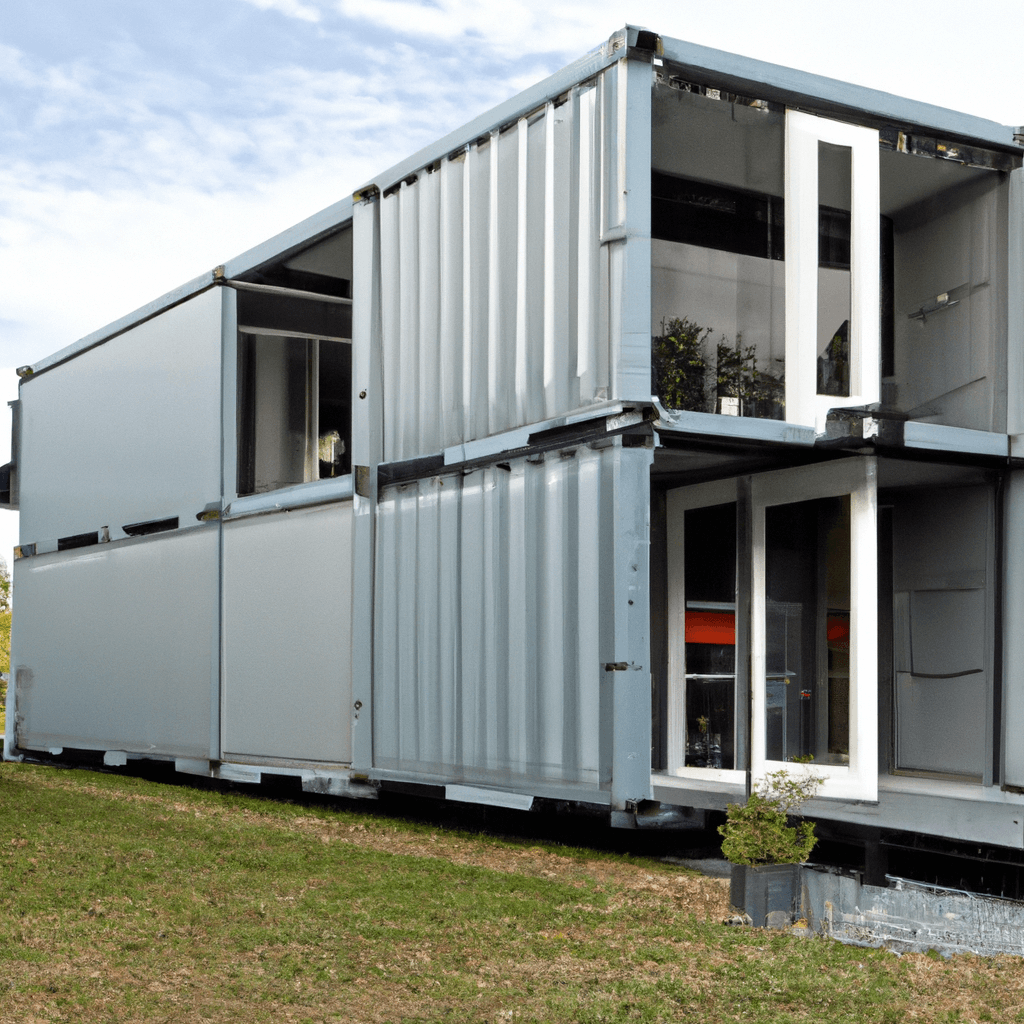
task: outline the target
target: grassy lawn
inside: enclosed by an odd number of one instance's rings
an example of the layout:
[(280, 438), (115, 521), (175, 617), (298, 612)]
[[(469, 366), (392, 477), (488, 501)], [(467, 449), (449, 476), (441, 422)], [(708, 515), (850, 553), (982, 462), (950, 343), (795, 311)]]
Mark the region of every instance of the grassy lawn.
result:
[(727, 910), (725, 884), (652, 861), (452, 832), (384, 817), (165, 785), (111, 775), (3, 763), (0, 767), (0, 1021), (431, 1021), (458, 1022), (552, 1021), (1024, 1021), (1024, 960), (907, 956), (719, 924)]

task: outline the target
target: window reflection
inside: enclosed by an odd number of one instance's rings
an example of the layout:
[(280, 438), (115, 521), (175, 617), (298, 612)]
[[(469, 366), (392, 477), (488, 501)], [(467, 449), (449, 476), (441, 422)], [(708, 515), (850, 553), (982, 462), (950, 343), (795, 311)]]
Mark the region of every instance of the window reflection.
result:
[(779, 761), (809, 756), (822, 763), (848, 763), (849, 755), (850, 540), (850, 498), (841, 496), (768, 507), (765, 512), (766, 546), (766, 758)]
[(736, 507), (734, 503), (686, 511), (684, 521), (685, 580), (686, 736), (686, 766), (733, 769), (734, 752), (736, 522)]

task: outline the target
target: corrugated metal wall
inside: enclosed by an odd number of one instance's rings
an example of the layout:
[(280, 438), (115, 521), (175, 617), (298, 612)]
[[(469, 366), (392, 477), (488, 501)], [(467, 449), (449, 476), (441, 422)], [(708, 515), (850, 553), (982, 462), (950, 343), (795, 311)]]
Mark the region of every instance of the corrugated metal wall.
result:
[(385, 461), (402, 460), (555, 415), (609, 397), (608, 267), (601, 231), (620, 224), (624, 208), (616, 182), (622, 177), (617, 67), (502, 130), (497, 129), (386, 194), (380, 202)]
[(614, 643), (613, 610), (617, 524), (634, 504), (636, 521), (645, 529), (647, 494), (615, 485), (622, 460), (647, 458), (616, 446), (548, 454), (542, 461), (516, 460), (507, 465), (389, 487), (381, 495), (378, 513), (374, 715), (374, 763), (376, 767), (500, 784), (529, 781), (572, 783), (594, 788), (607, 784), (611, 759), (610, 702), (616, 673), (603, 670)]

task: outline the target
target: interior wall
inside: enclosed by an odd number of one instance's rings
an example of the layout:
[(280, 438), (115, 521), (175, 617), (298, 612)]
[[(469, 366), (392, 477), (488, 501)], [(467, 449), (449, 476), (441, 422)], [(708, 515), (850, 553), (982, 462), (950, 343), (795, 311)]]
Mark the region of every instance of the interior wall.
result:
[(286, 261), (285, 266), (292, 269), (352, 280), (353, 267), (353, 229), (349, 227), (329, 237)]
[(255, 418), (255, 489), (257, 493), (303, 482), (311, 478), (308, 465), (310, 441), (308, 437), (309, 405), (313, 398), (309, 387), (308, 342), (304, 339), (269, 336), (256, 336), (255, 352), (256, 368)]
[[(981, 430), (1005, 431), (1006, 303), (1005, 299), (1007, 198), (1004, 175), (989, 171), (982, 178), (972, 177), (963, 185), (941, 192), (894, 215), (895, 384), (897, 408), (915, 419)], [(953, 291), (957, 303), (916, 321), (907, 316), (939, 296)], [(905, 160), (927, 161), (909, 156)]]
[(993, 594), (992, 552), (993, 548), (992, 493), (988, 486), (918, 490), (895, 497), (893, 509), (894, 656), (896, 769), (959, 775), (983, 781), (990, 747), (987, 738), (992, 686)]
[(654, 90), (652, 104), (652, 166), (654, 170), (781, 197), (784, 191), (785, 116), (779, 112), (714, 99), (658, 84)]
[(785, 265), (783, 261), (766, 259), (657, 239), (652, 241), (652, 328), (660, 333), (662, 322), (681, 317), (713, 330), (707, 339), (709, 349), (724, 339), (729, 345), (754, 346), (760, 365), (783, 359), (785, 354)]

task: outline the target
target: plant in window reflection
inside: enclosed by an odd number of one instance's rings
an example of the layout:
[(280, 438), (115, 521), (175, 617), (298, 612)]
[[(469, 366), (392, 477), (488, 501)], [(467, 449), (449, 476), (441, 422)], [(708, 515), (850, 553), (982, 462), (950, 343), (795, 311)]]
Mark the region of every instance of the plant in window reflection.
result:
[(776, 373), (758, 368), (755, 346), (742, 347), (742, 339), (739, 334), (735, 346), (723, 336), (716, 348), (716, 376), (717, 398), (739, 398), (741, 414), (765, 418), (781, 419), (784, 402), (784, 374), (781, 369)]
[(813, 822), (800, 821), (790, 825), (790, 818), (798, 816), (803, 805), (815, 795), (824, 779), (805, 766), (800, 770), (782, 769), (768, 773), (756, 783), (746, 804), (728, 804), (727, 820), (718, 830), (723, 837), (722, 852), (726, 859), (735, 864), (754, 866), (804, 862), (817, 841)]
[(707, 360), (705, 342), (712, 329), (701, 327), (686, 318), (675, 318), (662, 321), (662, 334), (652, 339), (652, 394), (656, 395), (667, 408), (673, 409), (704, 412), (708, 411), (708, 380), (712, 372)]
[(652, 338), (652, 391), (668, 409), (703, 412), (716, 411), (722, 398), (736, 400), (737, 412), (743, 415), (781, 419), (784, 400), (784, 373), (758, 368), (755, 346), (743, 347), (741, 335), (733, 345), (723, 336), (716, 346), (713, 360), (709, 358), (707, 340), (712, 331), (711, 327), (702, 327), (684, 317), (662, 321), (662, 334)]

